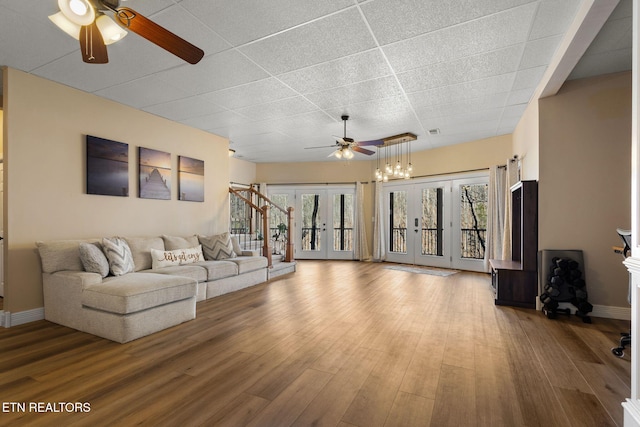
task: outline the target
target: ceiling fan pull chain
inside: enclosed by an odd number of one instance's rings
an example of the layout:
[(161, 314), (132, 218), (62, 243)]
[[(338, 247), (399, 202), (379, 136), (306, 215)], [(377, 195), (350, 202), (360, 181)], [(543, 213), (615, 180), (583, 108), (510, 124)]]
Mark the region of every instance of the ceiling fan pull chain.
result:
[(92, 25), (89, 29), (89, 44), (90, 48), (89, 57), (88, 59), (91, 61), (95, 60), (95, 58), (93, 54), (93, 27)]

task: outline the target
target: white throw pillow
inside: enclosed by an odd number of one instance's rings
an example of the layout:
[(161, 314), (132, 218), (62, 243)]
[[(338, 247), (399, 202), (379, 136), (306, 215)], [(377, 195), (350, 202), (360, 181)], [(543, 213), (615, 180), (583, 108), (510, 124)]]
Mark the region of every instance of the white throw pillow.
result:
[(163, 251), (152, 248), (150, 249), (152, 261), (152, 269), (161, 268), (171, 266), (182, 265), (204, 261), (204, 258), (201, 245), (198, 245), (197, 247), (167, 251)]
[(231, 258), (235, 258), (237, 255), (234, 251), (229, 232), (226, 232), (219, 235), (209, 236), (197, 236), (202, 246), (205, 257), (208, 260), (219, 260)]
[(134, 271), (135, 268), (131, 251), (127, 243), (124, 239), (117, 237), (111, 238), (102, 238), (102, 244), (103, 250), (108, 260), (111, 273), (115, 276), (120, 276)]

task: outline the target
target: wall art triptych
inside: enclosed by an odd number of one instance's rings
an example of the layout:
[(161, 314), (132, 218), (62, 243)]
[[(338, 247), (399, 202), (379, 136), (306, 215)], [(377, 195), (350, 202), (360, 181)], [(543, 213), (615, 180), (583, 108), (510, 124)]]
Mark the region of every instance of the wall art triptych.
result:
[[(86, 194), (118, 196), (129, 197), (129, 160), (128, 156), (129, 144), (87, 135), (86, 140)], [(138, 197), (146, 199), (171, 200), (172, 169), (171, 164), (171, 154), (166, 152), (142, 147), (138, 147), (138, 165), (139, 187)], [(178, 180), (179, 200), (200, 202), (204, 202), (204, 161), (183, 156), (178, 156)]]

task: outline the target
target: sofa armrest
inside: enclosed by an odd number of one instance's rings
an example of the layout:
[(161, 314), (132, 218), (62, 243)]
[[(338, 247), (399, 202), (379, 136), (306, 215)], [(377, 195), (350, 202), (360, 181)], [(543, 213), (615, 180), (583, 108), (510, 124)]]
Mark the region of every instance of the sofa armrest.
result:
[(84, 330), (84, 317), (82, 314), (82, 293), (84, 288), (97, 284), (102, 283), (102, 278), (100, 274), (80, 271), (70, 271), (66, 270), (53, 273), (43, 273), (43, 289), (44, 299), (45, 319), (57, 323), (77, 329)]

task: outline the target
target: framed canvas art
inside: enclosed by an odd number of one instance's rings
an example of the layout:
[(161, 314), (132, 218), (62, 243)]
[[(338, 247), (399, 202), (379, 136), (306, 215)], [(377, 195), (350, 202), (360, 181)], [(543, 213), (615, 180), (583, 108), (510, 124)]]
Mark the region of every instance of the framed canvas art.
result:
[(182, 156), (178, 156), (178, 163), (179, 195), (179, 200), (186, 201), (204, 202), (204, 161)]
[(139, 147), (139, 198), (152, 199), (171, 200), (171, 157), (170, 153), (142, 147)]
[(89, 135), (86, 135), (86, 190), (87, 194), (119, 196), (127, 197), (129, 193), (128, 156), (128, 144), (105, 139)]

